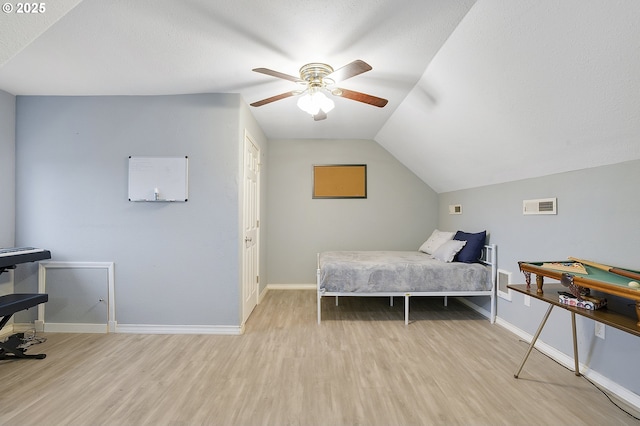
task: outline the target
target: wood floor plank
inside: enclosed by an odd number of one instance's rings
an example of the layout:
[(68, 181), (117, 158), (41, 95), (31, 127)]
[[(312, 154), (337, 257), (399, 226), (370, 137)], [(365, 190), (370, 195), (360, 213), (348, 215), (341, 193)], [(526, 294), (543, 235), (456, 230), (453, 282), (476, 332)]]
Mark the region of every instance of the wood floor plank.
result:
[(635, 419), (618, 409), (596, 388), (540, 353), (533, 351), (519, 380), (512, 377), (527, 346), (514, 335), (453, 300), (444, 308), (441, 299), (412, 298), (411, 323), (404, 326), (402, 301), (389, 306), (388, 299), (342, 298), (338, 307), (329, 299), (323, 301), (323, 323), (316, 324), (315, 291), (270, 291), (249, 319), (243, 336), (109, 334), (105, 335), (48, 333), (47, 342), (30, 347), (28, 353), (47, 353), (45, 360), (0, 361), (0, 382), (5, 390), (0, 395), (0, 425), (375, 425), (499, 425), (530, 424), (547, 425), (639, 424)]

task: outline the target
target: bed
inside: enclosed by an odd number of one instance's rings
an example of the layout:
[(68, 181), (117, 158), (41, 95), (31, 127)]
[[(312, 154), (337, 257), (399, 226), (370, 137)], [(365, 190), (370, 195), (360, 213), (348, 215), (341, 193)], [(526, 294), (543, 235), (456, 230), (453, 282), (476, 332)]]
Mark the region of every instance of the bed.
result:
[(495, 322), (496, 306), (496, 279), (497, 265), (495, 244), (483, 245), (478, 261), (469, 263), (434, 259), (431, 255), (421, 251), (330, 251), (317, 254), (317, 321), (321, 322), (322, 297), (335, 296), (337, 305), (339, 296), (371, 297), (390, 297), (390, 303), (393, 304), (393, 297), (404, 297), (404, 311), (405, 324), (409, 324), (409, 299), (413, 296), (442, 296), (446, 307), (448, 296), (489, 296), (491, 303), (490, 322)]

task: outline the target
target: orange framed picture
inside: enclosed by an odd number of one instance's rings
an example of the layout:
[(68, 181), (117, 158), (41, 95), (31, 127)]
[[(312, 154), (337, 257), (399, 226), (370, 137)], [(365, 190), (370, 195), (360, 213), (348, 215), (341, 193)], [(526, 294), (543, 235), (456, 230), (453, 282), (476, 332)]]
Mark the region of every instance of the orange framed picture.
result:
[(329, 198), (367, 198), (367, 166), (364, 164), (350, 164), (346, 165), (313, 165), (313, 181), (312, 198), (316, 199)]

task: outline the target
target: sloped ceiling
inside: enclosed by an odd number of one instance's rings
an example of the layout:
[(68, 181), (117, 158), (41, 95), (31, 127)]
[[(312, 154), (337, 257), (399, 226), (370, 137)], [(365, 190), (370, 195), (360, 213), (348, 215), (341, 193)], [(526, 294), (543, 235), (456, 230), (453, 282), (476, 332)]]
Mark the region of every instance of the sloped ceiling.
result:
[(463, 0), (327, 0), (323, 1), (259, 0), (61, 0), (47, 3), (43, 14), (0, 14), (0, 89), (16, 95), (146, 95), (196, 93), (240, 93), (247, 103), (297, 88), (291, 82), (251, 72), (252, 68), (265, 67), (296, 76), (301, 65), (310, 62), (326, 62), (337, 68), (359, 58), (373, 65), (373, 70), (345, 81), (339, 86), (390, 99), (384, 109), (340, 98), (327, 120), (316, 122), (297, 108), (294, 97), (251, 110), (268, 138), (374, 139), (439, 193), (640, 158), (640, 3), (636, 0), (615, 1), (553, 0), (531, 1)]
[(476, 3), (431, 62), (419, 82), (377, 135), (375, 139), (436, 191), (443, 192), (640, 159), (640, 1), (487, 1), (481, 0)]

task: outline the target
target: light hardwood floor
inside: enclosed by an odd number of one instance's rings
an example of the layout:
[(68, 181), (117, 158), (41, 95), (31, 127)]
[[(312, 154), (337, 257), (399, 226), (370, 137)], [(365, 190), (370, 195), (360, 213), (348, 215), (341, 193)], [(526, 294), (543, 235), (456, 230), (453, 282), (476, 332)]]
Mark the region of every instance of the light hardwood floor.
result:
[(316, 325), (315, 291), (270, 291), (249, 319), (243, 336), (180, 335), (84, 334), (46, 334), (47, 342), (32, 346), (27, 353), (47, 353), (45, 360), (0, 361), (0, 424), (5, 425), (379, 425), (559, 425), (631, 425), (639, 422), (618, 409), (596, 387), (534, 350), (518, 380), (512, 377), (528, 344), (454, 300), (444, 309), (441, 299), (412, 298), (411, 324), (404, 326), (402, 299), (389, 308), (388, 299), (342, 298), (338, 308), (330, 298), (323, 300), (323, 324)]

